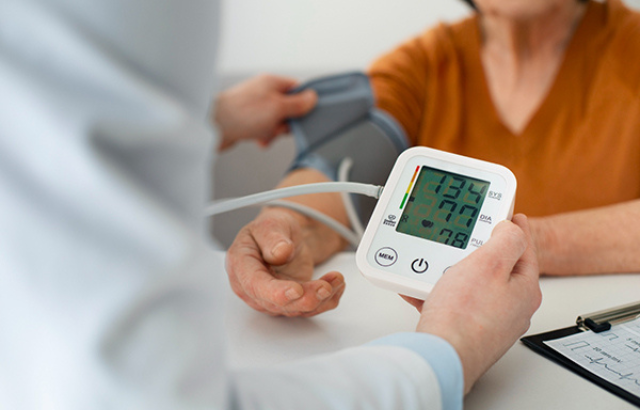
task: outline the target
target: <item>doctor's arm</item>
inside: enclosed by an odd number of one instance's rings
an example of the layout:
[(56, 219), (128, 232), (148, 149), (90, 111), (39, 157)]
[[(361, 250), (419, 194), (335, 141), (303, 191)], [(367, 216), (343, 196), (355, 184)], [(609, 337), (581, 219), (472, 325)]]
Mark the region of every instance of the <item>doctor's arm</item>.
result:
[(530, 223), (534, 240), (538, 249), (538, 257), (541, 273), (551, 275), (575, 275), (634, 272), (640, 272), (640, 254), (637, 247), (640, 242), (640, 199), (614, 205), (538, 218), (531, 218)]
[(296, 81), (290, 78), (264, 74), (254, 77), (239, 84), (219, 94), (216, 101), (211, 117), (218, 126), (221, 139), (219, 150), (226, 150), (242, 140), (254, 140), (263, 146), (269, 145), (276, 137), (289, 131), (287, 119), (302, 116), (309, 112), (316, 104), (317, 96), (312, 89), (299, 93), (289, 95), (289, 91), (297, 85)]

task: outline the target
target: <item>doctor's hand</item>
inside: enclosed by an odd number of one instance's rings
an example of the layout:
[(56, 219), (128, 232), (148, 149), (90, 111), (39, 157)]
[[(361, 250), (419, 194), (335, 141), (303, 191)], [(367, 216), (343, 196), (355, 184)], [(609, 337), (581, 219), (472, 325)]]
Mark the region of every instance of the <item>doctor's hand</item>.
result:
[(233, 291), (252, 308), (273, 315), (310, 317), (336, 307), (345, 289), (344, 277), (338, 272), (327, 273), (318, 280), (312, 280), (314, 266), (317, 262), (307, 239), (313, 236), (308, 234), (300, 221), (301, 216), (294, 212), (279, 208), (266, 208), (256, 219), (240, 231), (227, 253), (226, 265), (228, 274)]
[[(530, 319), (539, 306), (542, 298), (538, 280), (539, 274), (536, 255), (532, 245), (530, 230), (525, 215), (516, 215), (511, 222), (505, 221), (496, 226), (490, 240), (473, 253), (450, 269), (438, 282), (422, 307), (421, 317), (416, 330), (439, 336), (448, 341), (456, 350), (462, 363), (465, 383), (465, 393), (469, 392), (477, 379), (509, 349), (529, 327)], [(415, 300), (411, 300), (416, 305), (420, 304)]]
[(313, 108), (318, 100), (315, 91), (309, 90), (296, 94), (287, 93), (298, 84), (295, 80), (288, 78), (271, 75), (261, 75), (250, 79), (223, 92), (218, 97), (212, 117), (219, 127), (221, 138), (219, 150), (224, 150), (243, 140), (254, 140), (265, 147), (276, 137), (289, 131), (287, 119), (303, 116)]

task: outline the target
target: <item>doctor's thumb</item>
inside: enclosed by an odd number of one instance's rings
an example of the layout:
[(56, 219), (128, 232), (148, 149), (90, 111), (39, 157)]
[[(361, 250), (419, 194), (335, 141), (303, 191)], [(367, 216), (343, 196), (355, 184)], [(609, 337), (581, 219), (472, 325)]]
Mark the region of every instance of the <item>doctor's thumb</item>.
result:
[(306, 114), (314, 108), (317, 102), (318, 97), (315, 91), (310, 89), (308, 89), (299, 93), (286, 95), (283, 101), (283, 107), (286, 118), (294, 118), (302, 116)]

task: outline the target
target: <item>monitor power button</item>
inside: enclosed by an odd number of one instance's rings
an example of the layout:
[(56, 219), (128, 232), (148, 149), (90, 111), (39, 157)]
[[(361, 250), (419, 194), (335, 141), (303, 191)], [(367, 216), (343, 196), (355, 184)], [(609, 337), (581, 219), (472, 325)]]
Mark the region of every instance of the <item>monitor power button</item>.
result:
[(428, 262), (423, 258), (417, 258), (412, 262), (411, 267), (414, 272), (418, 274), (422, 274), (428, 270), (429, 266)]

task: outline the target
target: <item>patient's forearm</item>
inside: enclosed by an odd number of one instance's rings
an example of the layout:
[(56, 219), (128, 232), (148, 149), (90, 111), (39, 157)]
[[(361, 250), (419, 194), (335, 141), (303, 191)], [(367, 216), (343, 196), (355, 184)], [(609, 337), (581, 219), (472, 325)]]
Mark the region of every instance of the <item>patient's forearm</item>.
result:
[(640, 272), (640, 200), (632, 201), (605, 207), (539, 218), (530, 218), (531, 229), (538, 249), (538, 256), (541, 272), (550, 275), (577, 275), (611, 273)]
[[(303, 228), (305, 239), (313, 252), (315, 264), (321, 263), (337, 252), (344, 249), (348, 243), (332, 229), (314, 219), (302, 215), (294, 211), (288, 211), (296, 216)], [(299, 203), (317, 210), (333, 218), (349, 228), (348, 218), (340, 193), (330, 193), (328, 194), (313, 194), (288, 198), (285, 200)], [(325, 175), (314, 169), (305, 168), (291, 172), (279, 183), (278, 188), (313, 183), (330, 181)]]

